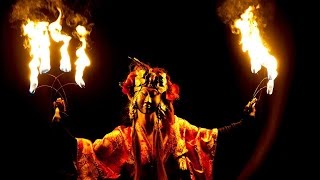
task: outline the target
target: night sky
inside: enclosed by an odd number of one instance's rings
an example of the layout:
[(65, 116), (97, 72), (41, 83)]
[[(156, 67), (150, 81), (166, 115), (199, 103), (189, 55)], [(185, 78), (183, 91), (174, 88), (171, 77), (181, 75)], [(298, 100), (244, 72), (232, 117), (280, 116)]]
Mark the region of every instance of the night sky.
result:
[[(127, 97), (122, 94), (118, 83), (123, 81), (129, 71), (130, 60), (128, 56), (135, 57), (148, 64), (165, 68), (175, 83), (179, 84), (181, 91), (181, 97), (175, 104), (175, 110), (177, 115), (186, 119), (194, 125), (209, 128), (219, 127), (239, 120), (244, 106), (252, 97), (257, 86), (266, 75), (264, 67), (256, 74), (251, 73), (248, 55), (241, 50), (238, 35), (232, 33), (228, 24), (224, 23), (217, 10), (224, 1), (132, 1), (99, 0), (93, 1), (74, 1), (64, 1), (67, 7), (87, 17), (88, 23), (92, 22), (88, 53), (92, 63), (84, 71), (85, 88), (81, 88), (74, 84), (74, 70), (60, 76), (59, 81), (65, 85), (62, 94), (67, 101), (69, 118), (65, 124), (73, 135), (93, 140), (102, 137), (125, 119)], [(265, 22), (263, 32), (271, 48), (271, 53), (277, 58), (279, 74), (275, 81), (274, 93), (270, 95), (261, 90), (257, 107), (257, 121), (254, 128), (221, 144), (218, 149), (215, 168), (216, 179), (233, 179), (242, 173), (249, 172), (252, 179), (269, 179), (292, 176), (292, 170), (285, 170), (292, 166), (293, 157), (289, 152), (299, 145), (289, 148), (291, 141), (300, 141), (298, 137), (294, 140), (289, 137), (289, 127), (300, 115), (298, 102), (303, 99), (305, 68), (304, 58), (307, 53), (306, 39), (299, 35), (305, 34), (307, 30), (303, 28), (305, 16), (297, 14), (290, 1), (273, 2), (263, 3)], [(53, 77), (46, 74), (39, 75), (39, 87), (34, 94), (29, 93), (29, 70), (28, 65), (30, 58), (27, 50), (23, 45), (24, 39), (19, 28), (19, 23), (10, 21), (13, 6), (17, 1), (1, 1), (2, 15), (1, 37), (2, 41), (1, 69), (3, 104), (2, 112), (4, 149), (10, 158), (6, 166), (16, 170), (17, 174), (8, 173), (9, 176), (16, 176), (45, 179), (51, 179), (59, 167), (67, 166), (67, 160), (60, 148), (53, 144), (49, 123), (53, 113), (52, 102), (59, 96), (49, 87), (53, 82)], [(48, 73), (57, 77), (60, 73), (59, 69), (58, 43), (51, 46), (51, 69)], [(74, 51), (79, 42), (73, 40), (70, 45), (70, 51)], [(59, 84), (54, 84), (55, 88), (59, 88)]]

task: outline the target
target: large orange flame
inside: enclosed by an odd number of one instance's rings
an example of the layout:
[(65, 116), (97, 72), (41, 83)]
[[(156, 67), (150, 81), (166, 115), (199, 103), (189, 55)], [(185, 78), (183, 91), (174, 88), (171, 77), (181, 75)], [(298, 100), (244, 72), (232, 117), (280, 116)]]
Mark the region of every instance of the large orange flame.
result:
[(241, 18), (235, 21), (234, 26), (239, 30), (241, 34), (241, 39), (242, 49), (244, 52), (248, 52), (251, 60), (251, 69), (252, 73), (257, 73), (263, 65), (267, 70), (268, 74), (267, 93), (272, 95), (274, 84), (274, 79), (278, 76), (277, 69), (277, 63), (276, 58), (269, 53), (269, 49), (265, 47), (265, 44), (261, 38), (257, 22), (253, 12), (254, 8), (255, 7), (251, 6), (241, 15)]

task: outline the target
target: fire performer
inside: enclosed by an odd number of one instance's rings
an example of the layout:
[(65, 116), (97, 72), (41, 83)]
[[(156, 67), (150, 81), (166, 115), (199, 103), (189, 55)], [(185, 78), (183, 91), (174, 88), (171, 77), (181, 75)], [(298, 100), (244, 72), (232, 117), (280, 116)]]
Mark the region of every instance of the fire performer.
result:
[(175, 113), (173, 104), (179, 97), (179, 86), (171, 81), (169, 74), (164, 69), (156, 67), (151, 67), (135, 58), (133, 58), (133, 67), (125, 80), (120, 84), (122, 91), (128, 98), (128, 114), (132, 124), (128, 126), (120, 125), (100, 139), (93, 141), (84, 138), (80, 138), (72, 136), (63, 125), (63, 120), (66, 114), (66, 106), (63, 99), (59, 98), (53, 103), (54, 107), (54, 113), (52, 121), (53, 128), (60, 136), (59, 142), (69, 145), (73, 149), (72, 154), (75, 170), (75, 177), (78, 179), (133, 179), (137, 180), (142, 179), (156, 179), (160, 180), (173, 179), (213, 179), (214, 160), (216, 152), (216, 148), (220, 141), (232, 134), (234, 130), (245, 127), (254, 121), (256, 111), (255, 106), (258, 99), (254, 98), (245, 106), (242, 119), (229, 125), (217, 128), (202, 128), (191, 124), (186, 120), (177, 116)]

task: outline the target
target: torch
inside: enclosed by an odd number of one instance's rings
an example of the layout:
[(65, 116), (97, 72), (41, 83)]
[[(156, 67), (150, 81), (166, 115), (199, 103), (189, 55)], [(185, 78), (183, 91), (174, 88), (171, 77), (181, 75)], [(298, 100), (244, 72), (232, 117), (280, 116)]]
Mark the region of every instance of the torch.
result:
[[(240, 18), (234, 21), (232, 27), (236, 29), (235, 33), (241, 34), (241, 40), (240, 44), (242, 44), (242, 48), (243, 52), (247, 52), (250, 58), (251, 62), (251, 73), (257, 73), (264, 66), (267, 70), (267, 77), (262, 80), (257, 87), (253, 94), (254, 99), (262, 89), (266, 89), (266, 93), (269, 95), (273, 93), (274, 81), (278, 74), (277, 69), (277, 62), (275, 57), (269, 53), (269, 49), (264, 45), (266, 44), (261, 37), (260, 33), (256, 19), (257, 18), (254, 14), (255, 6), (249, 6), (241, 16)], [(266, 86), (261, 87), (262, 83), (266, 80), (268, 80)]]
[[(50, 87), (56, 93), (58, 93), (60, 97), (64, 97), (66, 102), (66, 94), (64, 90), (64, 87), (71, 84), (80, 86), (81, 88), (85, 86), (85, 83), (83, 79), (83, 73), (86, 67), (90, 65), (90, 60), (86, 52), (87, 44), (87, 38), (90, 33), (85, 26), (79, 25), (74, 29), (74, 33), (78, 39), (81, 45), (77, 49), (75, 53), (77, 58), (75, 62), (75, 82), (70, 83), (62, 84), (59, 79), (64, 73), (70, 72), (72, 68), (71, 63), (71, 59), (68, 51), (69, 47), (69, 43), (73, 37), (62, 31), (62, 10), (59, 8), (57, 8), (59, 15), (55, 21), (51, 23), (47, 21), (40, 21), (28, 19), (22, 27), (23, 31), (23, 35), (27, 37), (27, 41), (25, 48), (28, 48), (30, 50), (30, 54), (31, 60), (29, 64), (30, 72), (30, 85), (29, 92), (34, 94), (38, 88), (43, 87)], [(60, 50), (61, 59), (60, 60), (60, 70), (61, 74), (57, 76), (50, 74), (49, 72), (51, 68), (50, 61), (50, 45), (51, 40), (57, 43), (62, 43)], [(39, 87), (38, 76), (42, 74), (46, 74), (54, 78), (52, 85), (40, 85)], [(59, 86), (56, 89), (56, 84)]]

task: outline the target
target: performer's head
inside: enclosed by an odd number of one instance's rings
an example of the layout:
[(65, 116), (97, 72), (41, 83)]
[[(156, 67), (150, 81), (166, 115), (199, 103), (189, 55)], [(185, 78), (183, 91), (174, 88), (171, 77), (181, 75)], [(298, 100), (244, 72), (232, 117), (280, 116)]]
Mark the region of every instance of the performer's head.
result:
[(130, 72), (127, 77), (125, 81), (121, 83), (122, 92), (127, 95), (130, 101), (129, 109), (130, 109), (129, 115), (131, 119), (134, 119), (137, 110), (144, 114), (149, 114), (154, 112), (158, 113), (157, 115), (162, 119), (165, 115), (171, 103), (179, 98), (179, 86), (171, 82), (170, 76), (168, 74), (165, 69), (157, 67), (153, 68), (133, 57), (133, 63), (131, 67)]
[[(156, 67), (153, 68), (148, 65), (143, 63), (137, 59), (133, 57), (133, 65), (125, 81), (120, 84), (123, 93), (127, 95), (129, 100), (129, 116), (132, 121), (133, 130), (132, 139), (132, 145), (134, 150), (135, 168), (135, 175), (134, 179), (136, 180), (140, 179), (141, 173), (141, 158), (139, 146), (139, 140), (135, 126), (135, 122), (138, 118), (138, 114), (152, 115), (149, 117), (158, 117), (156, 118), (149, 118), (150, 122), (154, 122), (153, 130), (155, 138), (153, 145), (156, 150), (156, 155), (155, 159), (158, 179), (167, 179), (167, 177), (163, 161), (163, 151), (162, 132), (160, 129), (160, 124), (162, 124), (165, 130), (170, 128), (169, 124), (173, 122), (173, 117), (174, 113), (172, 103), (179, 98), (179, 86), (171, 82), (171, 80), (165, 69)], [(162, 131), (167, 132), (169, 131)]]

